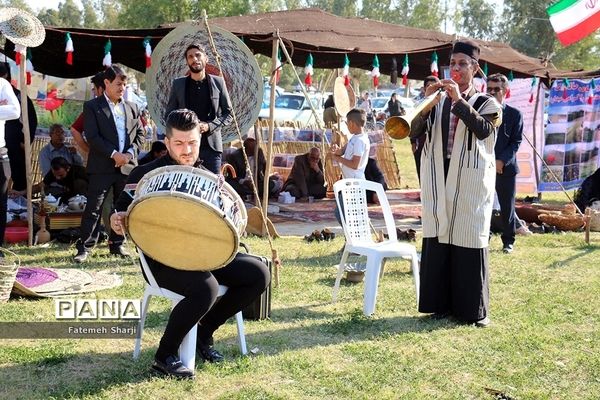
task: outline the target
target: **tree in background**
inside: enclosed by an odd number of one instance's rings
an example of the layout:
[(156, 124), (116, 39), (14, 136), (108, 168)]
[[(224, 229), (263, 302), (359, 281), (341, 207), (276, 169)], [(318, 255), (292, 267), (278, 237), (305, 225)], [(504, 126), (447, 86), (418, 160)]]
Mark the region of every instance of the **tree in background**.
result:
[(453, 22), (458, 34), (484, 40), (497, 40), (497, 26), (496, 22), (499, 17), (494, 6), (486, 0), (457, 0), (455, 17)]

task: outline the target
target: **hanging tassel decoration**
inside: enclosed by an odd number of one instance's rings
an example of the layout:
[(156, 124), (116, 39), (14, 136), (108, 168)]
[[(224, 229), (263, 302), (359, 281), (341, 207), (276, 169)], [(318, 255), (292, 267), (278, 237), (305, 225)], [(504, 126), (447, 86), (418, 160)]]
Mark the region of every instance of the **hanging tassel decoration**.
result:
[(432, 55), (431, 68), (431, 75), (438, 77), (439, 75), (438, 60), (438, 56), (436, 51), (434, 51)]
[(380, 73), (379, 64), (379, 60), (377, 55), (375, 55), (373, 60), (372, 67), (371, 75), (373, 79), (373, 84), (376, 89), (379, 85), (379, 79)]
[(344, 82), (345, 86), (351, 85), (350, 84), (349, 69), (350, 65), (350, 61), (347, 54), (345, 54), (344, 61), (343, 72)]
[(596, 88), (595, 81), (593, 77), (590, 82), (589, 89), (588, 93), (587, 104), (591, 105), (593, 104), (595, 88)]
[(312, 84), (312, 77), (314, 72), (313, 67), (313, 57), (311, 53), (309, 53), (306, 61), (304, 70), (305, 76), (305, 77), (304, 81), (307, 86), (311, 86)]
[(32, 73), (34, 72), (34, 68), (32, 63), (31, 61), (32, 57), (31, 50), (30, 48), (27, 48), (26, 61), (26, 84), (30, 86), (32, 78)]
[(15, 48), (14, 46), (15, 52), (15, 63), (19, 66), (21, 62), (21, 56), (26, 54), (26, 47), (21, 45), (15, 44)]
[(570, 87), (570, 83), (568, 79), (564, 79), (562, 80), (563, 86), (563, 92), (562, 97), (565, 101), (568, 97), (568, 88)]
[(145, 53), (146, 69), (150, 67), (151, 67), (152, 63), (151, 57), (152, 53), (152, 49), (150, 43), (150, 38), (146, 37), (143, 42), (143, 45)]
[(508, 75), (508, 84), (506, 96), (506, 99), (510, 98), (511, 96), (510, 84), (514, 79), (513, 71), (511, 70)]
[(407, 55), (406, 53), (403, 62), (403, 67), (401, 71), (402, 79), (402, 84), (406, 86), (408, 81), (409, 65), (408, 53)]
[(278, 49), (276, 64), (276, 66), (274, 74), (275, 84), (278, 84), (280, 80), (282, 68), (281, 57), (281, 51), (282, 50)]
[(483, 75), (482, 80), (481, 90), (479, 90), (483, 93), (485, 92), (486, 82), (487, 84), (488, 68), (488, 64), (489, 63), (485, 62), (483, 67), (482, 70)]
[(65, 36), (65, 40), (66, 44), (65, 46), (66, 60), (66, 64), (71, 65), (73, 65), (73, 55), (74, 49), (73, 42), (71, 37), (70, 32), (67, 32)]
[(110, 39), (106, 42), (106, 43), (104, 47), (104, 57), (102, 61), (102, 65), (107, 68), (111, 66), (112, 64), (111, 47), (112, 47)]
[(530, 92), (529, 103), (533, 103), (534, 100), (534, 96), (535, 88), (537, 84), (537, 78), (533, 76), (530, 88)]

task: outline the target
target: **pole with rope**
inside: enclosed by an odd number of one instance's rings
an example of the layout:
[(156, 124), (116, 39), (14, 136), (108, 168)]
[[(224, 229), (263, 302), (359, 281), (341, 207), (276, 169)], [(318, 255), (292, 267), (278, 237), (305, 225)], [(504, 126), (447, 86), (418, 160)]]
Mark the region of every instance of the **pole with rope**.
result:
[[(272, 260), (274, 268), (274, 274), (273, 278), (275, 287), (279, 287), (279, 271), (282, 265), (277, 252), (273, 244), (272, 238), (268, 229), (268, 224), (266, 214), (262, 211), (260, 196), (259, 198), (257, 187), (254, 183), (255, 181), (252, 170), (247, 168), (250, 179), (251, 179), (254, 196), (257, 202), (257, 207), (261, 214), (261, 217), (268, 241), (272, 254)], [(202, 18), (207, 31), (211, 49), (215, 57), (219, 73), (223, 76), (221, 64), (221, 56), (216, 48), (210, 27), (208, 23), (208, 19), (206, 11), (202, 9)], [(240, 141), (242, 141), (242, 136), (234, 107), (232, 106), (231, 111), (236, 132)], [(246, 166), (249, 166), (248, 156), (243, 145), (241, 147)]]
[(28, 245), (33, 246), (33, 216), (32, 193), (31, 143), (29, 129), (30, 131), (28, 114), (27, 99), (26, 70), (26, 47), (25, 52), (20, 58), (19, 73), (19, 86), (21, 90), (20, 102), (21, 104), (22, 120), (24, 139), (25, 163), (26, 174), (27, 208), (28, 234)]
[[(275, 92), (277, 81), (276, 77), (280, 71), (275, 70), (282, 67), (277, 65), (279, 43), (278, 39), (279, 35), (278, 29), (274, 34), (272, 49), (272, 71), (270, 83), (269, 123), (266, 160), (265, 175), (263, 181), (262, 213), (266, 216), (268, 215), (269, 190), (269, 179), (271, 169), (273, 145), (274, 129), (274, 112)], [(263, 229), (268, 229), (265, 225)]]

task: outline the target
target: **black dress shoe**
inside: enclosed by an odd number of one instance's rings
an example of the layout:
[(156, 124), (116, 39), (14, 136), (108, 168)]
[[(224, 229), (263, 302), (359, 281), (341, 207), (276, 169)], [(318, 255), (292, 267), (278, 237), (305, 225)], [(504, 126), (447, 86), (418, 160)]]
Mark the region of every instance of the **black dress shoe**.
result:
[(174, 355), (169, 355), (164, 362), (156, 359), (155, 360), (152, 366), (152, 369), (166, 376), (170, 376), (182, 379), (194, 379), (195, 377), (194, 371), (191, 370), (183, 365), (182, 361), (178, 357)]
[(213, 345), (208, 343), (203, 342), (198, 339), (196, 346), (196, 352), (199, 357), (204, 361), (212, 363), (218, 363), (224, 361), (224, 357), (221, 353), (214, 349)]
[(77, 254), (74, 257), (74, 261), (77, 263), (83, 263), (87, 258), (89, 254), (86, 250), (78, 250)]
[(430, 315), (430, 318), (434, 320), (441, 320), (450, 317), (450, 312), (448, 311), (444, 311), (446, 312), (437, 312)]
[(112, 246), (109, 248), (110, 254), (117, 255), (123, 257), (128, 257), (131, 255), (123, 245), (119, 245), (121, 246), (116, 246), (112, 247)]

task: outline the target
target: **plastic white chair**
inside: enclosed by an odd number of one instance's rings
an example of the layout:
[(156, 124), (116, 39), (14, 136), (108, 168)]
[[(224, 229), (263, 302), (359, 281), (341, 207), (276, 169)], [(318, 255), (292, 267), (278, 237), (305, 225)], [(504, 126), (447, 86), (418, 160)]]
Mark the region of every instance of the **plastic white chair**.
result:
[[(419, 299), (419, 262), (415, 246), (405, 243), (398, 242), (395, 224), (390, 206), (384, 190), (381, 184), (365, 180), (355, 179), (342, 179), (334, 184), (333, 188), (338, 209), (343, 211), (341, 218), (346, 241), (345, 247), (341, 258), (333, 291), (333, 303), (337, 300), (340, 283), (350, 252), (368, 257), (365, 275), (364, 300), (363, 312), (367, 316), (373, 315), (375, 309), (379, 280), (383, 273), (383, 265), (386, 258), (395, 257), (410, 257), (417, 303)], [(377, 195), (383, 212), (386, 228), (389, 239), (379, 243), (374, 241), (371, 232), (366, 195), (366, 190), (374, 191)]]
[[(135, 345), (133, 355), (134, 360), (139, 357), (141, 349), (141, 341), (150, 298), (153, 296), (160, 296), (165, 297), (171, 300), (173, 308), (185, 297), (161, 287), (158, 285), (148, 265), (143, 252), (138, 249), (141, 265), (148, 281), (144, 294), (142, 305), (142, 314), (138, 325), (139, 336), (135, 341)], [(197, 325), (194, 326), (185, 337), (180, 346), (179, 351), (179, 356), (183, 364), (189, 369), (194, 370), (195, 366), (197, 331)], [(238, 333), (238, 342), (242, 355), (247, 355), (247, 349), (242, 312), (240, 311), (235, 315)], [(218, 295), (219, 297), (224, 295), (229, 290), (227, 286), (220, 285)]]

